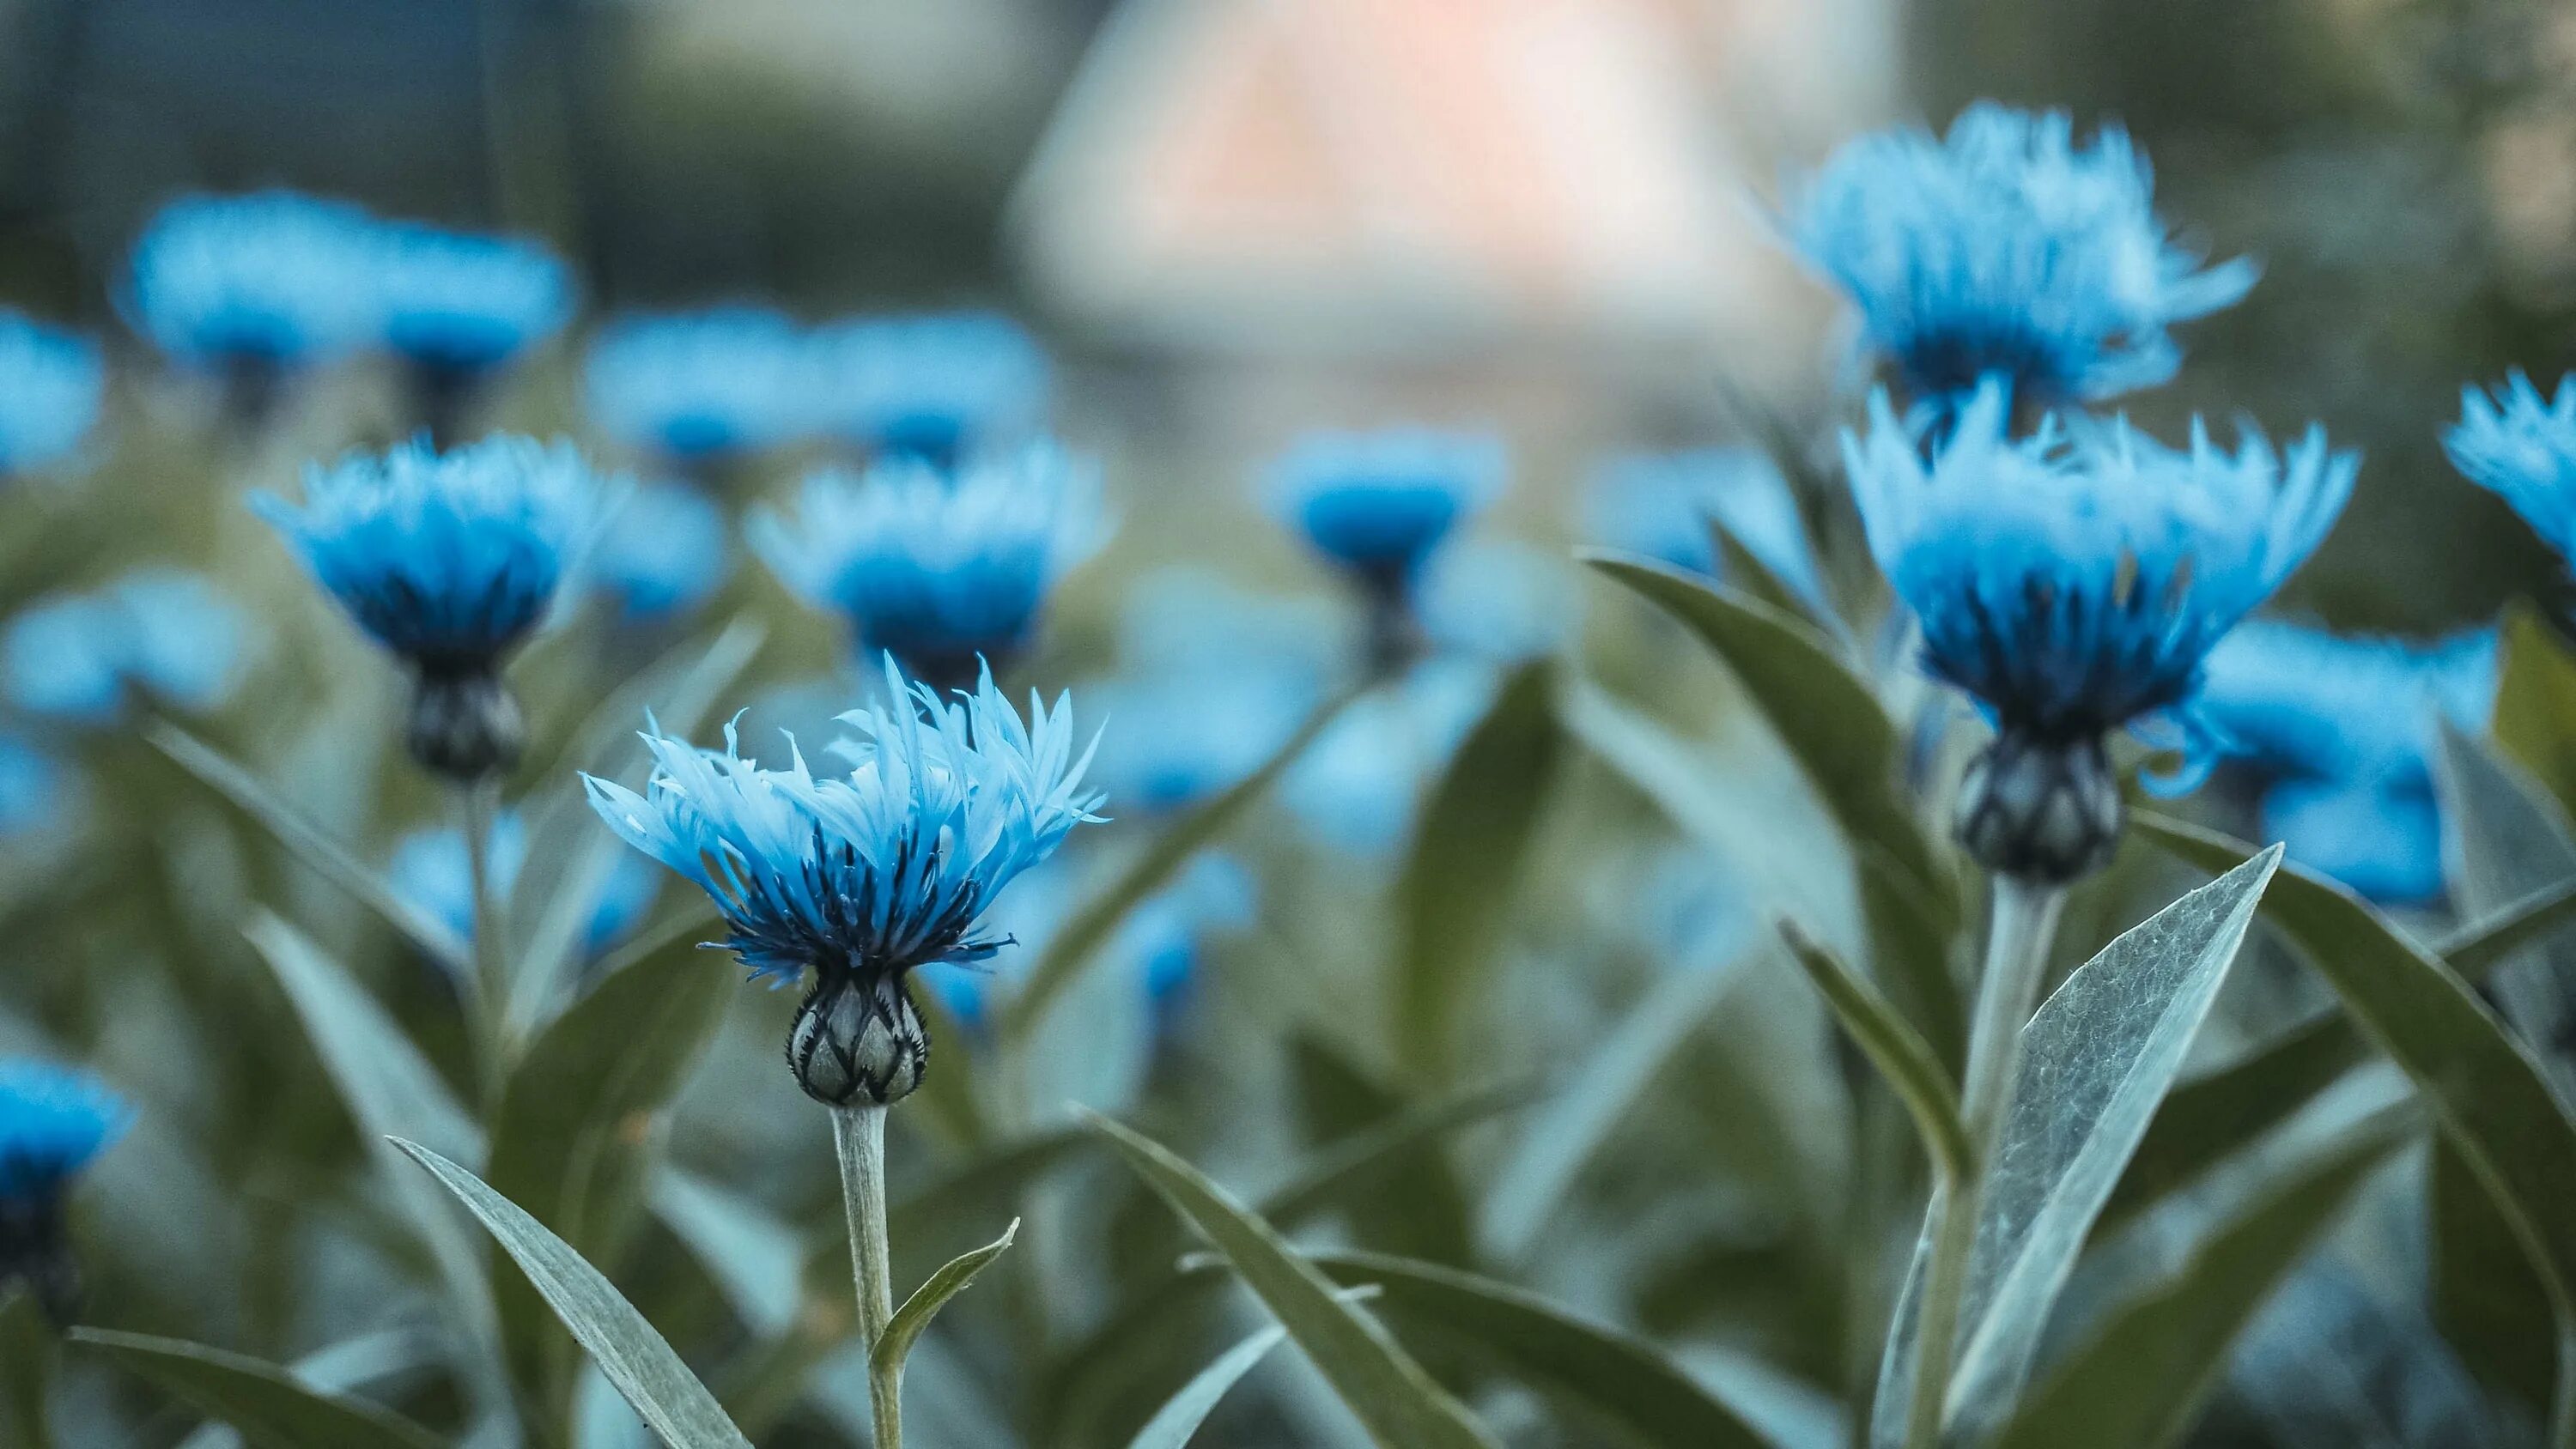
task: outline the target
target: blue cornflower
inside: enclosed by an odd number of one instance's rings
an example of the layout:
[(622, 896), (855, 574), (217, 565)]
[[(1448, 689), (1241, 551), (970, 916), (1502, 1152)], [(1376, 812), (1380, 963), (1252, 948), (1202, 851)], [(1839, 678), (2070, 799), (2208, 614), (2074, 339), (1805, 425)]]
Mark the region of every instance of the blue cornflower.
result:
[(1416, 429), (1394, 429), (1370, 433), (1311, 434), (1278, 459), (1270, 471), (1273, 505), (1322, 554), (1381, 588), (1407, 588), (1431, 553), (1465, 520), (1500, 491), (1508, 461), (1504, 445), (1492, 436)]
[(83, 336), (41, 324), (13, 311), (0, 309), (0, 479), (46, 466), (73, 454), (97, 421), (105, 375), (96, 345)]
[(2545, 399), (2524, 373), (2517, 369), (2490, 395), (2473, 386), (2463, 390), (2461, 421), (2446, 432), (2443, 443), (2454, 466), (2469, 480), (2501, 496), (2562, 559), (2576, 559), (2576, 373), (2562, 379), (2553, 398)]
[[(470, 940), (474, 933), (474, 899), (470, 857), (462, 830), (450, 827), (413, 831), (398, 842), (389, 861), (388, 879), (395, 891), (447, 925), (458, 937)], [(658, 883), (648, 864), (637, 856), (621, 854), (600, 886), (588, 914), (582, 946), (584, 956), (598, 956), (639, 927), (651, 909)], [(496, 899), (508, 899), (527, 860), (527, 828), (518, 813), (505, 811), (494, 817), (488, 840), (487, 861), (490, 888)]]
[(809, 602), (847, 618), (864, 655), (890, 651), (916, 676), (953, 687), (974, 678), (978, 658), (1004, 659), (1025, 643), (1055, 582), (1099, 545), (1104, 533), (1095, 466), (1043, 441), (1013, 453), (969, 463), (953, 476), (913, 458), (886, 459), (861, 478), (829, 468), (808, 476), (794, 517), (763, 510), (749, 524), (749, 539), (776, 574)]
[(640, 623), (670, 618), (695, 609), (721, 586), (731, 569), (727, 521), (720, 507), (696, 488), (683, 482), (653, 481), (637, 486), (611, 517), (588, 559), (590, 578), (615, 598), (624, 620)]
[(886, 660), (887, 705), (842, 716), (858, 733), (833, 747), (852, 768), (817, 779), (791, 741), (787, 769), (764, 769), (741, 756), (731, 726), (721, 753), (649, 732), (643, 737), (658, 766), (644, 794), (586, 776), (592, 806), (624, 840), (706, 890), (729, 926), (728, 944), (757, 975), (814, 978), (789, 1042), (790, 1062), (806, 1092), (832, 1105), (892, 1102), (919, 1084), (928, 1044), (904, 986), (908, 973), (931, 962), (988, 960), (1002, 944), (977, 930), (987, 907), (1012, 879), (1051, 855), (1075, 826), (1095, 819), (1102, 797), (1084, 788), (1067, 699), (1050, 711), (1035, 697), (1025, 724), (986, 676), (952, 703), (907, 680)]
[(1720, 524), (1781, 581), (1813, 601), (1822, 602), (1823, 589), (1813, 551), (1790, 487), (1769, 455), (1750, 447), (1719, 447), (1678, 453), (1629, 455), (1611, 460), (1597, 473), (1586, 507), (1591, 532), (1605, 543), (1695, 573), (1716, 576), (1721, 570), (1713, 529)]
[(1039, 424), (1051, 385), (1047, 357), (1027, 331), (1006, 317), (983, 311), (851, 319), (825, 330), (817, 337), (826, 424), (884, 453), (914, 456), (944, 467), (997, 442), (1015, 442)]
[(498, 436), (442, 454), (420, 443), (307, 468), (301, 510), (264, 493), (253, 504), (299, 551), (316, 579), (369, 634), (412, 666), (419, 682), (408, 740), (417, 759), (443, 773), (468, 778), (506, 767), (515, 757), (519, 727), (515, 705), (497, 680), (501, 660), (545, 617), (569, 568), (595, 532), (603, 507), (603, 487), (571, 445)]
[(589, 349), (586, 378), (589, 406), (603, 428), (621, 441), (684, 460), (708, 460), (757, 451), (790, 440), (813, 422), (815, 370), (809, 339), (789, 318), (764, 308), (732, 307), (692, 313), (634, 316), (614, 321), (600, 331)]
[(0, 666), (10, 701), (31, 714), (92, 726), (112, 724), (136, 698), (201, 712), (219, 705), (231, 690), (246, 651), (249, 626), (243, 612), (198, 575), (170, 569), (146, 567), (95, 593), (62, 595), (38, 601), (11, 620), (0, 640)]
[(0, 837), (24, 837), (40, 831), (53, 832), (62, 828), (73, 810), (78, 790), (73, 776), (62, 762), (22, 737), (0, 733)]
[[(2086, 873), (2117, 840), (2118, 797), (2101, 757), (2102, 737), (2117, 727), (2177, 726), (2189, 768), (2207, 764), (2212, 738), (2192, 707), (2207, 653), (2238, 620), (2269, 596), (2324, 538), (2351, 491), (2358, 455), (2331, 452), (2315, 427), (2283, 458), (2253, 435), (2228, 454), (2196, 422), (2188, 451), (2167, 450), (2120, 422), (2063, 429), (2050, 422), (2026, 439), (2007, 438), (2004, 389), (1982, 386), (1928, 467), (1916, 432), (1899, 423), (1883, 390), (1873, 397), (1870, 437), (1843, 436), (1844, 456), (1874, 557), (1921, 628), (1927, 669), (1984, 704), (2000, 734), (1970, 781), (1963, 831), (1982, 860), (2011, 874)], [(2080, 791), (2071, 814), (2055, 804), (2063, 787)], [(2026, 846), (2045, 859), (2024, 861), (2012, 852)], [(2004, 809), (2008, 822), (1985, 818), (1988, 807)]]
[(381, 316), (376, 267), (381, 253), (378, 223), (359, 207), (281, 190), (234, 197), (190, 197), (165, 206), (138, 239), (131, 255), (126, 307), (135, 325), (169, 356), (183, 361), (277, 370), (326, 361), (369, 342)]
[(2000, 377), (2024, 415), (2161, 383), (2176, 372), (2180, 355), (2167, 327), (2232, 305), (2252, 287), (2258, 268), (2243, 258), (2213, 267), (2175, 243), (2152, 207), (2152, 173), (2123, 130), (2107, 125), (2083, 148), (2064, 113), (2029, 114), (1982, 102), (1961, 113), (1944, 141), (1917, 127), (1876, 133), (1845, 145), (1791, 196), (1786, 225), (1792, 245), (1849, 296), (1869, 343), (1892, 363), (1912, 400), (1944, 409), (1965, 401), (1983, 378)]
[(124, 1100), (88, 1075), (32, 1058), (0, 1059), (0, 1295), (15, 1283), (26, 1283), (57, 1323), (69, 1319), (77, 1292), (77, 1274), (64, 1233), (63, 1201), (73, 1180), (129, 1127), (133, 1113)]
[(375, 265), (384, 342), (396, 355), (434, 377), (460, 384), (489, 374), (560, 329), (570, 313), (573, 297), (570, 275), (561, 261), (542, 245), (521, 239), (456, 232), (408, 222), (381, 226)]

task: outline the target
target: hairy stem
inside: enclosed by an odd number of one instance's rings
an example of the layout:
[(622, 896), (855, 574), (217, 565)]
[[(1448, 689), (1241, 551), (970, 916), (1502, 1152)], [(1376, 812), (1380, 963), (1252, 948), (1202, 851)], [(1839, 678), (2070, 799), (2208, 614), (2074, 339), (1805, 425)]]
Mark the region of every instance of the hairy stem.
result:
[(894, 1313), (888, 1237), (884, 1160), (885, 1106), (842, 1107), (833, 1112), (835, 1142), (840, 1164), (862, 1342), (870, 1355), (870, 1392), (875, 1449), (901, 1449), (900, 1363), (878, 1361), (875, 1352)]

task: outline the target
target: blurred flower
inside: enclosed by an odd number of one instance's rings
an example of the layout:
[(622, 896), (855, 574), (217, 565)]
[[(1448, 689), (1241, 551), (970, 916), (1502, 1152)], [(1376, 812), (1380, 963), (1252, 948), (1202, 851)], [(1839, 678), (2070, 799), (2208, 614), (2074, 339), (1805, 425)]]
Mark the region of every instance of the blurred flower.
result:
[(719, 588), (730, 571), (727, 524), (722, 510), (695, 487), (674, 481), (651, 481), (635, 487), (613, 513), (588, 558), (588, 575), (617, 599), (623, 617), (630, 622), (661, 620), (694, 610)]
[(332, 466), (307, 466), (301, 510), (270, 494), (257, 495), (253, 504), (302, 555), (317, 580), (371, 636), (414, 667), (418, 686), (408, 735), (414, 755), (433, 770), (468, 779), (507, 766), (515, 758), (520, 730), (516, 707), (497, 679), (501, 661), (545, 616), (574, 557), (590, 541), (603, 507), (602, 485), (570, 444), (541, 445), (521, 437), (498, 436), (442, 454), (416, 443), (380, 455), (350, 454)]
[(1604, 542), (1687, 571), (1716, 576), (1722, 571), (1713, 530), (1719, 524), (1786, 585), (1818, 603), (1824, 595), (1808, 536), (1788, 484), (1769, 455), (1749, 447), (1722, 447), (1679, 453), (1629, 455), (1612, 460), (1597, 474), (1588, 499), (1589, 530)]
[(196, 712), (214, 708), (229, 694), (247, 647), (248, 624), (243, 613), (199, 575), (168, 569), (146, 567), (95, 593), (57, 596), (37, 602), (10, 621), (0, 646), (9, 700), (31, 714), (97, 727), (117, 722), (136, 697)]
[(0, 1058), (0, 1297), (14, 1284), (26, 1283), (58, 1324), (68, 1320), (76, 1303), (77, 1278), (62, 1224), (63, 1200), (74, 1179), (127, 1130), (134, 1115), (128, 1103), (89, 1075), (32, 1058)]
[(1435, 647), (1502, 663), (1516, 662), (1552, 653), (1570, 637), (1579, 618), (1580, 595), (1558, 556), (1517, 542), (1467, 542), (1439, 552), (1425, 568), (1418, 605), (1426, 635)]
[(2489, 396), (2473, 386), (2463, 390), (2461, 420), (2444, 435), (2448, 457), (2465, 477), (2502, 497), (2562, 559), (2576, 559), (2576, 373), (2562, 379), (2554, 398), (2545, 400), (2526, 375), (2517, 369)]
[(43, 467), (73, 454), (97, 420), (105, 376), (96, 345), (82, 336), (38, 323), (16, 312), (0, 308), (0, 479)]
[[(474, 900), (471, 865), (463, 831), (450, 827), (419, 830), (402, 837), (389, 860), (388, 879), (395, 890), (470, 942), (474, 932)], [(641, 926), (653, 902), (658, 881), (641, 857), (620, 853), (592, 903), (582, 943), (583, 956), (595, 958)], [(527, 830), (516, 812), (501, 812), (492, 822), (487, 859), (490, 889), (497, 900), (508, 900), (527, 858)]]
[(1426, 560), (1455, 527), (1499, 492), (1508, 461), (1504, 445), (1493, 436), (1393, 428), (1373, 433), (1318, 433), (1301, 440), (1271, 467), (1271, 487), (1274, 506), (1324, 556), (1384, 588), (1408, 587)]
[(1794, 247), (1852, 299), (1869, 342), (1892, 361), (1912, 401), (1945, 408), (1965, 402), (1983, 378), (2000, 377), (2014, 407), (2025, 415), (2164, 382), (2176, 371), (2180, 355), (2166, 328), (2232, 305), (2250, 289), (2258, 269), (2245, 258), (2204, 269), (2201, 256), (2175, 245), (2152, 207), (2150, 170), (2123, 130), (2106, 126), (2081, 148), (2064, 113), (2029, 114), (1982, 102), (1961, 113), (1944, 141), (1914, 127), (1882, 132), (1846, 144), (1790, 198), (1786, 226)]
[(399, 356), (429, 374), (466, 381), (496, 370), (561, 328), (572, 307), (572, 283), (564, 264), (542, 245), (520, 239), (455, 232), (425, 225), (404, 223), (380, 226), (374, 280), (379, 292), (384, 341)]
[(731, 727), (722, 753), (647, 732), (658, 767), (644, 795), (585, 775), (593, 807), (624, 840), (706, 890), (729, 925), (728, 945), (757, 973), (790, 980), (812, 971), (815, 982), (799, 1011), (788, 1051), (801, 1087), (826, 1104), (890, 1103), (919, 1084), (929, 1044), (905, 988), (906, 975), (929, 962), (987, 960), (1001, 945), (976, 929), (993, 897), (1015, 877), (1051, 854), (1077, 824), (1094, 820), (1103, 797), (1085, 790), (1066, 699), (1051, 712), (1034, 698), (1025, 724), (985, 676), (974, 693), (948, 703), (887, 663), (888, 706), (844, 715), (858, 734), (834, 747), (853, 767), (847, 775), (815, 778), (791, 743), (789, 768), (768, 771), (741, 757)]
[(1458, 748), (1492, 700), (1499, 679), (1494, 667), (1481, 661), (1455, 656), (1426, 659), (1397, 681), (1352, 703), (1288, 770), (1281, 792), (1300, 824), (1320, 843), (1354, 856), (1378, 859), (1399, 848), (1409, 835), (1424, 786)]
[(2439, 899), (2445, 888), (2442, 816), (2433, 793), (2360, 782), (2292, 778), (2279, 781), (2265, 792), (2260, 806), (2263, 839), (2285, 843), (2290, 858), (2336, 879), (2365, 897), (2388, 905), (2420, 905)]
[(190, 197), (167, 205), (139, 237), (131, 255), (126, 307), (135, 325), (169, 356), (184, 361), (282, 370), (335, 358), (368, 342), (381, 314), (375, 269), (380, 255), (378, 225), (360, 208), (282, 190), (234, 197)]
[(989, 312), (856, 318), (825, 329), (816, 337), (826, 424), (884, 453), (914, 456), (944, 468), (993, 444), (1015, 442), (1037, 426), (1043, 414), (1050, 382), (1047, 358), (1026, 331), (1008, 318)]
[[(1104, 967), (1133, 971), (1137, 986), (1166, 1017), (1188, 992), (1210, 940), (1249, 928), (1258, 905), (1258, 883), (1241, 861), (1220, 851), (1204, 851), (1195, 856), (1172, 883), (1135, 905), (1101, 949)], [(993, 922), (1007, 928), (1022, 961), (1034, 960), (1080, 903), (1071, 871), (1059, 859), (1026, 874)], [(997, 1004), (1017, 990), (1023, 977), (977, 964), (941, 962), (923, 968), (919, 977), (960, 1025), (977, 1034), (990, 1030)]]
[(2116, 840), (2120, 805), (2101, 753), (2108, 730), (2164, 725), (2179, 735), (2188, 771), (2207, 765), (2214, 743), (2193, 706), (2206, 655), (2231, 626), (2271, 594), (2323, 539), (2350, 493), (2358, 456), (2331, 452), (2315, 427), (2283, 460), (2259, 437), (2247, 436), (2232, 455), (2216, 447), (2196, 422), (2188, 451), (2168, 451), (2121, 422), (2062, 429), (2052, 421), (2026, 440), (2007, 439), (2003, 389), (1983, 386), (1928, 469), (1915, 433), (1898, 422), (1883, 390), (1873, 398), (1870, 438), (1844, 435), (1845, 460), (1875, 559), (1922, 628), (1927, 669), (1991, 710), (1999, 738), (1972, 770), (1961, 828), (1981, 861), (2012, 874), (2087, 873)]
[(0, 734), (0, 837), (15, 837), (60, 829), (70, 811), (74, 788), (72, 777), (62, 763), (33, 744), (12, 735)]
[(786, 442), (810, 424), (815, 380), (807, 338), (791, 320), (771, 310), (734, 306), (694, 313), (632, 316), (603, 326), (589, 349), (586, 378), (589, 406), (602, 427), (621, 441), (688, 461), (745, 453)]
[(969, 463), (953, 477), (912, 458), (888, 459), (858, 478), (838, 469), (808, 476), (795, 516), (762, 510), (749, 523), (750, 541), (780, 579), (816, 606), (845, 617), (863, 653), (892, 652), (911, 674), (947, 688), (972, 682), (979, 658), (1002, 661), (1026, 642), (1048, 595), (1061, 576), (1098, 547), (1104, 535), (1096, 466), (1043, 441), (1007, 455)]

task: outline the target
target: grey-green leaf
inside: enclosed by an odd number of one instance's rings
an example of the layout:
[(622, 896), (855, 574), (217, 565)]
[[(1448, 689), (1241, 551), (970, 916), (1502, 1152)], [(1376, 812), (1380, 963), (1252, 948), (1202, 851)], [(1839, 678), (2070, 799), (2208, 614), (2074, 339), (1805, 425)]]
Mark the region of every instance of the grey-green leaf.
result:
[(1952, 1180), (1965, 1172), (1970, 1150), (1954, 1083), (1924, 1040), (1870, 984), (1855, 975), (1834, 954), (1785, 921), (1780, 928), (1791, 952), (1847, 1032), (1898, 1095), (1915, 1122), (1931, 1160)]
[(1244, 1208), (1169, 1150), (1116, 1123), (1094, 1116), (1089, 1122), (1156, 1194), (1215, 1247), (1288, 1331), (1382, 1449), (1499, 1449), (1463, 1407), (1373, 1322), (1334, 1297), (1333, 1286), (1313, 1264), (1296, 1254), (1270, 1225)]
[(716, 1400), (644, 1318), (599, 1271), (529, 1215), (460, 1166), (417, 1144), (399, 1141), (395, 1145), (418, 1162), (467, 1207), (517, 1263), (628, 1403), (672, 1449), (748, 1449), (748, 1442), (725, 1415)]
[(948, 1301), (964, 1290), (985, 1267), (1003, 1254), (1014, 1243), (1020, 1222), (1014, 1218), (994, 1242), (948, 1261), (930, 1275), (896, 1311), (870, 1357), (881, 1370), (891, 1368), (899, 1372), (913, 1345)]
[(415, 1422), (357, 1397), (310, 1388), (273, 1363), (178, 1340), (93, 1329), (74, 1329), (71, 1340), (100, 1351), (211, 1417), (231, 1423), (248, 1442), (263, 1449), (438, 1449), (443, 1441)]

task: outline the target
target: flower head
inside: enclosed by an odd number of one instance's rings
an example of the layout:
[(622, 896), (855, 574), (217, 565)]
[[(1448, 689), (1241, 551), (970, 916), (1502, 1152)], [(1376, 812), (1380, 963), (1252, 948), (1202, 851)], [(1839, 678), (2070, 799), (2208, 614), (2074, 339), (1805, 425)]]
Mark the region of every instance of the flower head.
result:
[(1299, 442), (1271, 467), (1273, 505), (1325, 557), (1380, 584), (1408, 585), (1441, 541), (1500, 490), (1508, 460), (1502, 443), (1495, 437), (1417, 429), (1394, 429), (1372, 433), (1314, 434)]
[(359, 207), (281, 190), (234, 197), (191, 197), (165, 206), (137, 241), (131, 256), (126, 306), (135, 325), (167, 354), (182, 361), (287, 368), (328, 360), (367, 343), (381, 315), (375, 268), (379, 255), (379, 225)]
[(244, 656), (249, 628), (243, 612), (198, 575), (165, 568), (144, 568), (95, 593), (57, 596), (35, 603), (11, 620), (0, 640), (0, 664), (10, 701), (32, 714), (89, 725), (107, 725), (121, 718), (132, 699), (142, 698), (197, 712), (219, 705), (231, 689)]
[(497, 369), (563, 326), (572, 305), (572, 284), (565, 265), (542, 245), (519, 239), (455, 232), (416, 223), (380, 227), (375, 280), (379, 293), (384, 341), (396, 354), (430, 374), (467, 380)]
[[(394, 890), (445, 924), (461, 939), (471, 940), (475, 928), (472, 865), (463, 831), (447, 826), (411, 832), (398, 842), (388, 864), (388, 879)], [(586, 957), (606, 951), (641, 925), (653, 902), (658, 880), (641, 858), (620, 853), (589, 905), (581, 946)], [(528, 831), (519, 814), (505, 810), (494, 818), (488, 839), (487, 862), (490, 888), (495, 898), (508, 900), (528, 860)]]
[(750, 522), (750, 540), (780, 578), (810, 602), (847, 618), (864, 653), (892, 652), (915, 675), (954, 685), (973, 679), (977, 657), (1002, 658), (1024, 644), (1057, 580), (1099, 546), (1103, 536), (1097, 470), (1088, 462), (1042, 441), (1014, 453), (970, 463), (953, 476), (912, 458), (887, 459), (859, 479), (835, 469), (809, 475), (794, 517), (763, 511)]
[(732, 307), (694, 313), (633, 316), (603, 327), (588, 352), (586, 379), (589, 406), (603, 427), (621, 441), (683, 459), (701, 459), (752, 452), (789, 440), (812, 420), (813, 367), (807, 337), (789, 318), (764, 308)]
[(588, 558), (590, 577), (617, 600), (620, 612), (629, 623), (671, 618), (695, 609), (721, 586), (731, 569), (727, 523), (723, 511), (697, 488), (681, 482), (655, 481), (638, 485), (611, 517)]
[(1798, 506), (1776, 464), (1761, 450), (1745, 447), (1722, 447), (1667, 454), (1634, 454), (1612, 460), (1598, 473), (1588, 499), (1589, 528), (1605, 543), (1696, 573), (1715, 576), (1721, 572), (1714, 530), (1720, 525), (1784, 583), (1817, 601), (1824, 596), (1817, 566)]
[(657, 765), (644, 793), (586, 776), (592, 805), (621, 838), (707, 891), (730, 928), (726, 944), (756, 973), (790, 980), (812, 972), (814, 983), (791, 1041), (791, 1059), (807, 1092), (837, 1105), (860, 1099), (890, 1102), (918, 1085), (927, 1046), (903, 985), (908, 972), (933, 962), (986, 960), (1003, 944), (978, 932), (990, 902), (1012, 879), (1052, 854), (1076, 825), (1094, 820), (1102, 798), (1082, 785), (1088, 754), (1078, 759), (1067, 701), (1050, 711), (1034, 698), (1025, 724), (986, 677), (952, 703), (905, 679), (887, 660), (888, 706), (843, 715), (857, 734), (833, 747), (851, 768), (817, 777), (791, 740), (786, 769), (765, 769), (740, 755), (732, 727), (720, 753), (649, 732), (643, 738)]
[(1852, 300), (1869, 342), (1893, 363), (1914, 401), (1942, 406), (1965, 401), (1982, 378), (2002, 377), (2017, 406), (2035, 411), (2105, 397), (2170, 379), (2180, 359), (2167, 327), (2230, 306), (2250, 289), (2258, 270), (2243, 258), (2213, 267), (2174, 243), (2152, 206), (2150, 169), (2122, 130), (2107, 126), (2080, 147), (2064, 113), (2029, 114), (1981, 102), (1961, 114), (1944, 140), (1912, 128), (1876, 133), (1845, 145), (1791, 197), (1786, 225), (1793, 246)]
[(816, 339), (828, 425), (884, 453), (911, 456), (945, 467), (994, 443), (1014, 441), (1038, 425), (1050, 386), (1048, 359), (1025, 330), (1006, 317), (982, 311), (852, 319), (828, 329)]
[(2546, 400), (2525, 374), (2517, 369), (2490, 395), (2474, 387), (2464, 388), (2461, 420), (2444, 434), (2445, 451), (2465, 477), (2502, 497), (2562, 559), (2576, 559), (2576, 373), (2562, 379), (2554, 397)]
[(14, 311), (0, 310), (0, 478), (47, 466), (74, 453), (95, 423), (100, 409), (104, 374), (97, 347), (85, 337), (38, 323)]
[(31, 1058), (0, 1058), (0, 1293), (19, 1281), (28, 1284), (57, 1323), (69, 1320), (77, 1294), (77, 1274), (63, 1231), (63, 1200), (73, 1180), (129, 1127), (133, 1112), (124, 1100), (87, 1075)]
[(59, 839), (79, 805), (79, 784), (67, 766), (37, 746), (15, 735), (0, 734), (0, 838), (17, 838), (45, 831), (49, 838)]

